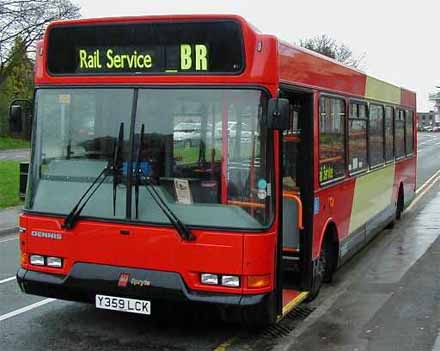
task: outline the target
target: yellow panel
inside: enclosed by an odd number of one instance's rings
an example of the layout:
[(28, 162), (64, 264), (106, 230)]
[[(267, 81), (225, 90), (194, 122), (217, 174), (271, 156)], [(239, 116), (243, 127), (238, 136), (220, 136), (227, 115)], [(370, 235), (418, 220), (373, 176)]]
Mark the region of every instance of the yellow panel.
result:
[(365, 96), (367, 98), (390, 103), (397, 104), (401, 104), (401, 90), (400, 88), (385, 82), (372, 77), (367, 76)]
[(394, 163), (384, 168), (372, 172), (356, 179), (349, 232), (351, 233), (363, 225), (370, 219), (385, 209), (392, 203), (392, 189), (394, 182), (395, 168)]

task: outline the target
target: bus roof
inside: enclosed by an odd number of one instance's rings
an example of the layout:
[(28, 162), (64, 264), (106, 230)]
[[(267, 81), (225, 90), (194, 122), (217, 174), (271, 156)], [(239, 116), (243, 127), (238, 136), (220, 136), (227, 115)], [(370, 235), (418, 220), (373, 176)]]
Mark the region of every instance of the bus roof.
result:
[[(397, 104), (415, 107), (415, 93), (411, 91), (386, 82), (368, 75), (361, 71), (345, 65), (321, 54), (312, 51), (278, 39), (274, 36), (263, 34), (241, 16), (226, 14), (198, 14), (196, 15), (166, 15), (111, 17), (65, 20), (52, 22), (48, 27), (45, 35), (43, 51), (47, 53), (47, 37), (51, 30), (56, 27), (75, 26), (153, 22), (184, 22), (231, 21), (239, 23), (242, 31), (245, 54), (245, 69), (241, 74), (233, 76), (226, 75), (216, 76), (205, 75), (201, 81), (199, 76), (179, 76), (179, 82), (186, 83), (225, 84), (229, 83), (238, 84), (254, 83), (270, 85), (269, 89), (272, 93), (276, 93), (276, 87), (281, 83), (303, 86), (315, 89)], [(42, 83), (54, 83), (63, 81), (68, 84), (83, 83), (91, 84), (102, 83), (122, 83), (121, 77), (98, 77), (91, 75), (84, 77), (52, 77), (44, 70), (39, 69), (36, 75), (36, 81)], [(126, 78), (126, 83), (147, 83), (153, 81), (157, 83), (173, 83), (176, 79), (171, 76), (139, 77)], [(268, 60), (277, 61), (278, 65), (267, 64)], [(258, 44), (263, 48), (258, 52)], [(42, 65), (46, 67), (46, 61)]]

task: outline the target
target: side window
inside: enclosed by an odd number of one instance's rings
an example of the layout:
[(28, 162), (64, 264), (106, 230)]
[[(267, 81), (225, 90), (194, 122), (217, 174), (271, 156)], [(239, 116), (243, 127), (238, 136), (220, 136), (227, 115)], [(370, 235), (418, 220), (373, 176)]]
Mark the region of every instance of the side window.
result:
[(392, 161), (394, 158), (394, 143), (393, 122), (394, 118), (393, 114), (394, 110), (392, 106), (386, 106), (385, 109), (385, 159), (388, 163), (388, 161)]
[(344, 138), (345, 130), (344, 126), (345, 114), (345, 102), (341, 99), (326, 97), (321, 97), (320, 102), (320, 115), (319, 122), (320, 134), (319, 157), (319, 178), (321, 183), (344, 176), (345, 168), (345, 157)]
[(369, 141), (370, 163), (372, 167), (383, 163), (384, 161), (384, 122), (384, 111), (383, 107), (379, 105), (371, 104), (369, 114)]
[(413, 112), (407, 110), (405, 114), (405, 129), (406, 139), (405, 137), (406, 143), (406, 154), (408, 155), (412, 153), (413, 153)]
[(397, 110), (395, 116), (395, 124), (394, 122), (395, 130), (395, 150), (396, 158), (402, 157), (405, 156), (405, 120), (404, 111), (402, 110)]
[(350, 111), (348, 135), (348, 152), (349, 150), (348, 168), (350, 173), (354, 173), (368, 168), (367, 155), (367, 108), (365, 104), (352, 102), (350, 105)]

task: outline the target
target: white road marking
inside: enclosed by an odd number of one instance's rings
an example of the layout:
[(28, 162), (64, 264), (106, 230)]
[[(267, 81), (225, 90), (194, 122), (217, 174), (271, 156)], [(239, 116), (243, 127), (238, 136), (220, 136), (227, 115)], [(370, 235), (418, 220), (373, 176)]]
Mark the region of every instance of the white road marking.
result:
[(0, 239), (0, 243), (7, 242), (15, 240), (18, 240), (18, 237), (14, 237), (16, 238), (12, 238), (1, 240)]
[(439, 170), (431, 177), (420, 187), (416, 191), (416, 196), (409, 206), (405, 209), (405, 212), (410, 211), (425, 194), (437, 183), (440, 178), (440, 170)]
[(440, 175), (440, 169), (439, 169), (429, 178), (416, 190), (416, 194), (417, 194), (422, 191), (424, 187), (425, 187), (435, 178), (439, 175)]
[(49, 298), (38, 302), (24, 307), (8, 313), (1, 315), (0, 316), (0, 322), (16, 316), (24, 313), (34, 309), (55, 301), (57, 300), (55, 299)]
[(440, 351), (440, 333), (439, 333), (435, 341), (432, 351)]
[(0, 284), (1, 284), (11, 281), (15, 280), (16, 278), (14, 275), (13, 277), (5, 278), (7, 279), (0, 280)]

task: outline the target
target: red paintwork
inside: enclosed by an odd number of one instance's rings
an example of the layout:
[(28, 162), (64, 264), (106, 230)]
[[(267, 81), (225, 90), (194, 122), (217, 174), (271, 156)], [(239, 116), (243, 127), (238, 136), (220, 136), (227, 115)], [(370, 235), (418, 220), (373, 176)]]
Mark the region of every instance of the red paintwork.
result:
[(282, 294), (282, 301), (283, 307), (285, 306), (291, 301), (297, 297), (300, 293), (299, 291), (288, 289), (283, 289)]
[(306, 49), (290, 45), (286, 43), (280, 43), (280, 78), (282, 82), (295, 82), (295, 84), (319, 89), (320, 90), (329, 90), (346, 95), (364, 96), (365, 92), (366, 75), (356, 70), (346, 67), (329, 58)]
[(402, 88), (401, 91), (401, 105), (408, 107), (415, 110), (416, 106), (416, 94), (413, 92)]
[[(258, 33), (240, 16), (209, 15), (184, 16), (155, 16), (85, 19), (52, 22), (48, 27), (43, 41), (37, 45), (35, 80), (37, 86), (52, 85), (104, 85), (108, 84), (183, 85), (254, 85), (266, 88), (273, 97), (277, 95), (280, 81), (313, 89), (314, 95), (314, 129), (315, 145), (314, 158), (315, 170), (319, 169), (319, 157), (317, 151), (319, 136), (318, 116), (319, 92), (326, 91), (347, 96), (364, 97), (365, 91), (366, 75), (313, 52), (284, 43), (279, 43), (275, 37)], [(254, 294), (273, 290), (275, 286), (277, 231), (279, 219), (276, 215), (272, 227), (264, 234), (249, 234), (202, 230), (194, 230), (196, 242), (184, 242), (172, 228), (140, 226), (88, 221), (79, 221), (74, 230), (66, 232), (61, 229), (61, 219), (25, 214), (20, 215), (20, 226), (27, 228), (27, 232), (21, 235), (21, 248), (24, 253), (37, 253), (65, 257), (65, 266), (62, 270), (32, 267), (24, 262), (23, 267), (27, 269), (67, 274), (74, 263), (79, 261), (179, 272), (190, 289), (228, 293)], [(246, 67), (240, 75), (217, 76), (201, 75), (115, 76), (50, 76), (46, 70), (47, 34), (54, 26), (117, 22), (209, 20), (207, 19), (229, 19), (239, 22), (242, 26), (245, 47)], [(319, 188), (318, 171), (313, 180), (321, 204), (320, 213), (314, 217), (313, 256), (318, 256), (325, 227), (332, 221), (336, 224), (339, 237), (343, 239), (347, 235), (354, 191), (354, 178), (349, 177), (337, 185), (323, 189)], [(229, 288), (201, 285), (198, 278), (201, 272), (242, 275), (242, 286), (238, 288)], [(415, 159), (398, 162), (396, 169), (396, 184), (403, 179), (406, 187), (414, 189), (415, 177)], [(272, 274), (272, 285), (259, 289), (248, 289), (245, 284), (247, 275), (259, 275)], [(274, 132), (275, 197), (281, 196), (278, 171), (280, 167), (278, 132)], [(63, 233), (64, 239), (60, 241), (29, 237), (31, 230), (37, 230)], [(407, 90), (402, 95), (402, 104), (415, 109), (415, 95)], [(121, 229), (130, 231), (131, 235), (120, 235)], [(262, 52), (257, 51), (257, 42), (262, 43)], [(42, 55), (38, 55), (41, 47)], [(223, 202), (226, 194), (224, 189)]]

